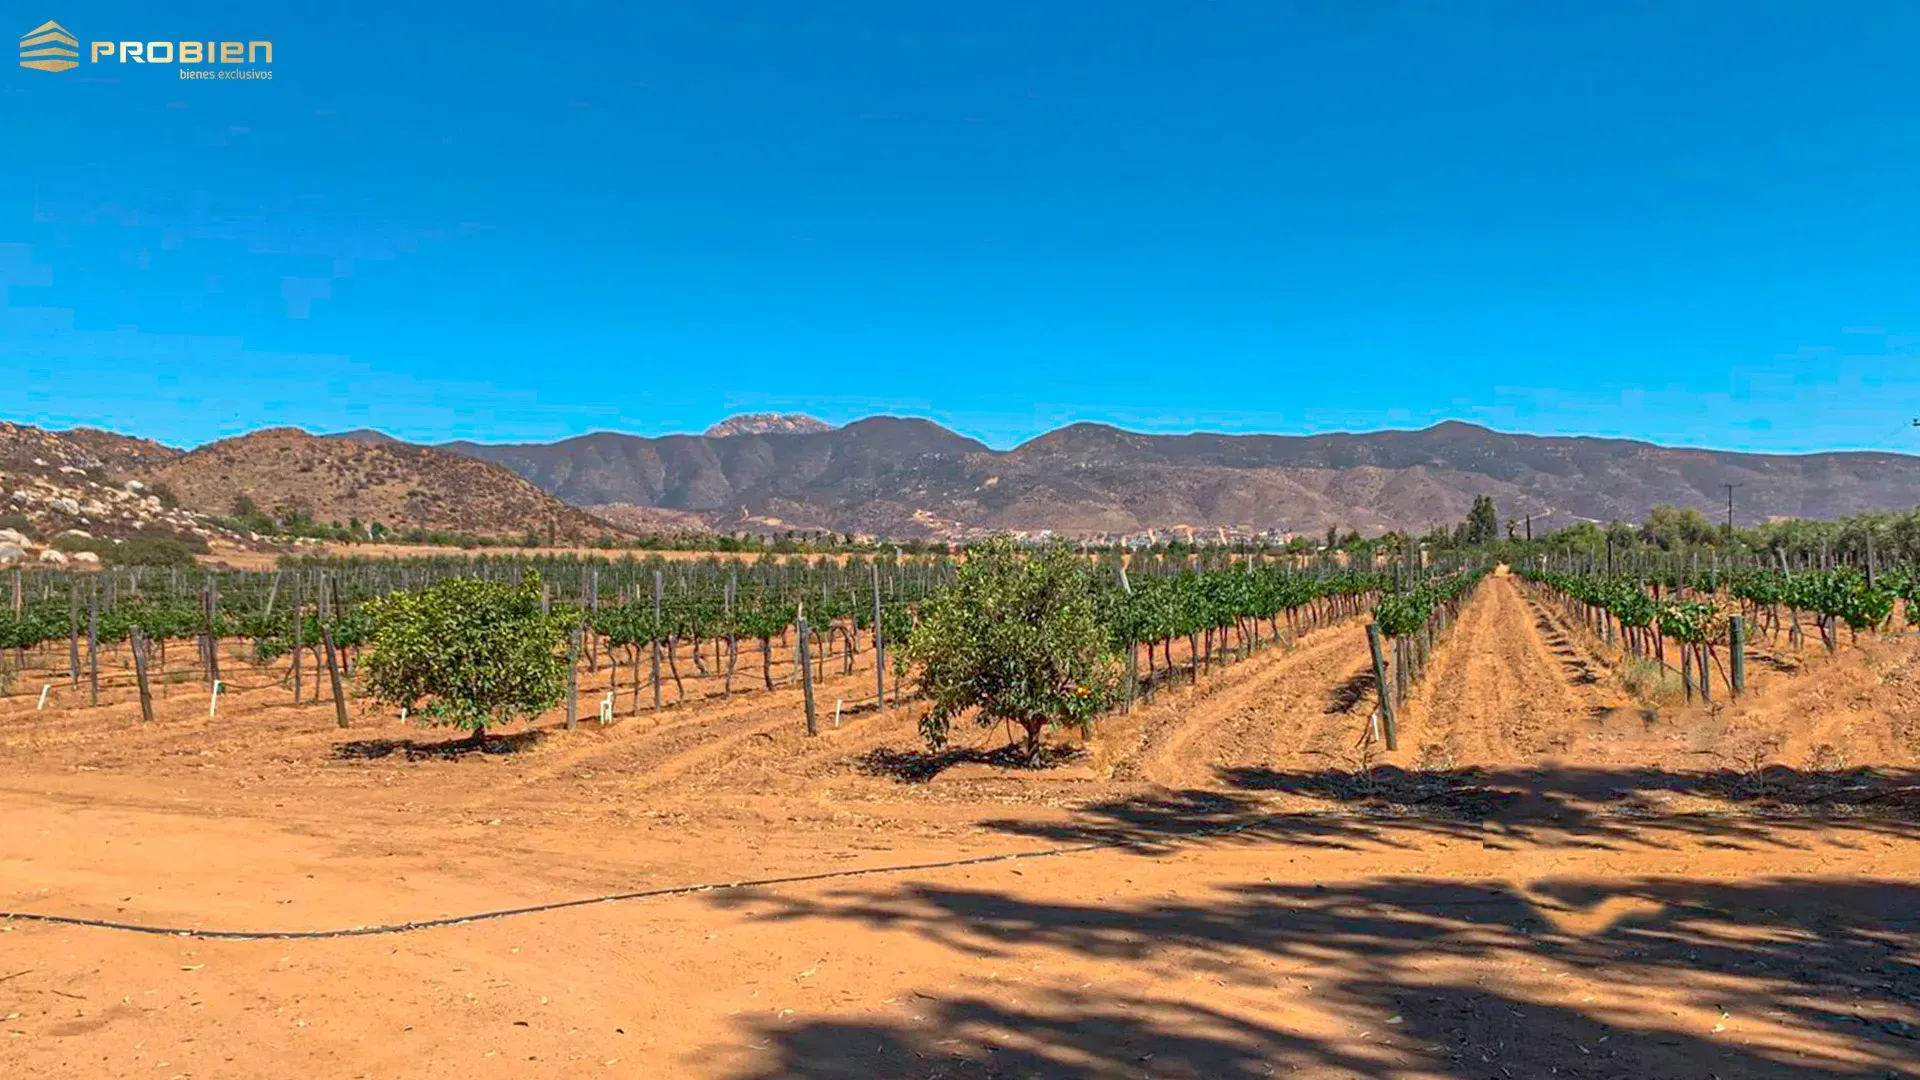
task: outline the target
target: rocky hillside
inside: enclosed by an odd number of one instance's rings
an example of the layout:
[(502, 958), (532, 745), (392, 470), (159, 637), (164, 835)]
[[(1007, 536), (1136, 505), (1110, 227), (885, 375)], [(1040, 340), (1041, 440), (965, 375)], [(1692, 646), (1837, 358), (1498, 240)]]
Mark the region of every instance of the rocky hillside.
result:
[(1766, 455), (1670, 448), (1630, 440), (1517, 435), (1453, 421), (1422, 430), (1312, 436), (1144, 435), (1093, 423), (1069, 426), (1002, 453), (925, 420), (876, 417), (824, 432), (645, 437), (600, 433), (549, 444), (447, 444), (446, 449), (500, 463), (571, 503), (625, 503), (698, 514), (715, 528), (800, 527), (900, 535), (964, 535), (997, 529), (1107, 534), (1183, 528), (1317, 532), (1330, 525), (1372, 532), (1393, 528), (1417, 530), (1463, 518), (1476, 495), (1491, 494), (1504, 517), (1531, 514), (1546, 528), (1587, 520), (1640, 520), (1658, 503), (1724, 513), (1726, 483), (1737, 483), (1736, 517), (1745, 523), (1785, 516), (1832, 517), (1872, 508), (1920, 505), (1920, 457), (1886, 453)]
[(209, 513), (230, 514), (242, 495), (261, 510), (278, 515), (297, 511), (316, 521), (379, 523), (393, 530), (416, 527), (487, 536), (535, 534), (578, 542), (620, 532), (614, 526), (558, 499), (511, 472), (473, 457), (402, 443), (319, 437), (284, 427), (215, 442), (144, 469), (141, 476), (150, 483), (164, 483), (186, 507)]
[(138, 470), (179, 457), (180, 452), (153, 442), (90, 429), (56, 432), (0, 421), (0, 564), (34, 561), (55, 563), (99, 561), (89, 553), (66, 554), (54, 549), (51, 542), (65, 532), (83, 539), (122, 540), (149, 535), (244, 545), (247, 539), (186, 508), (173, 505), (133, 475)]
[(720, 438), (740, 435), (799, 434), (833, 431), (832, 425), (804, 414), (753, 413), (738, 415), (711, 426), (703, 434), (709, 438)]

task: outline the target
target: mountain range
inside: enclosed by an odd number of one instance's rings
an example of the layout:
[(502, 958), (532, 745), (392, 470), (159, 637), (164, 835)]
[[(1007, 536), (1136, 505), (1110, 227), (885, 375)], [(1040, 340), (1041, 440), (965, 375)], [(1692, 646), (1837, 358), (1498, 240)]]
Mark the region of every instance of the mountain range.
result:
[(322, 437), (291, 429), (269, 429), (183, 451), (142, 439), (87, 429), (56, 432), (8, 424), (0, 436), (0, 487), (87, 475), (164, 486), (185, 510), (221, 516), (243, 495), (262, 509), (295, 508), (322, 522), (349, 520), (500, 536), (532, 533), (579, 541), (634, 532), (817, 529), (892, 537), (962, 538), (999, 530), (1077, 535), (1318, 533), (1326, 528), (1417, 531), (1463, 519), (1477, 495), (1489, 495), (1504, 518), (1532, 519), (1536, 531), (1586, 520), (1642, 520), (1655, 505), (1693, 506), (1719, 519), (1733, 486), (1736, 520), (1746, 523), (1785, 517), (1821, 518), (1920, 504), (1920, 456), (1870, 452), (1775, 455), (1664, 447), (1634, 440), (1510, 434), (1456, 421), (1424, 429), (1306, 436), (1136, 433), (1098, 424), (1074, 424), (1001, 452), (925, 419), (875, 416), (834, 428), (810, 417), (757, 414), (721, 422), (702, 435), (639, 436), (604, 432), (548, 443), (414, 445), (368, 429)]
[(1656, 504), (1695, 507), (1719, 518), (1734, 484), (1735, 519), (1745, 523), (1785, 517), (1824, 517), (1920, 504), (1920, 456), (1865, 452), (1776, 455), (1666, 447), (1634, 440), (1502, 433), (1459, 421), (1422, 429), (1305, 436), (1135, 433), (1100, 424), (1074, 424), (1001, 452), (925, 419), (875, 416), (836, 428), (769, 425), (765, 416), (738, 433), (648, 437), (603, 432), (549, 443), (445, 443), (439, 449), (499, 464), (571, 504), (608, 513), (621, 506), (691, 515), (715, 529), (817, 528), (892, 536), (965, 536), (999, 529), (1111, 535), (1173, 529), (1316, 532), (1332, 526), (1372, 533), (1394, 528), (1417, 531), (1462, 519), (1477, 495), (1491, 495), (1503, 516), (1558, 528), (1580, 520), (1641, 520)]

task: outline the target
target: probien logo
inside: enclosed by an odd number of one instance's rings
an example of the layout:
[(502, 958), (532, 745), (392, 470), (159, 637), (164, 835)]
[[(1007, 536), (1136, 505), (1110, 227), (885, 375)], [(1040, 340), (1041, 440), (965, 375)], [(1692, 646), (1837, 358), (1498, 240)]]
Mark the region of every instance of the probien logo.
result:
[[(96, 40), (89, 42), (89, 63), (114, 62), (122, 63), (182, 65), (181, 79), (271, 79), (272, 71), (256, 70), (239, 71), (219, 70), (227, 65), (273, 65), (274, 43), (268, 40), (234, 41), (180, 41)], [(20, 65), (24, 68), (52, 72), (66, 71), (78, 66), (78, 40), (57, 22), (48, 21), (21, 38)], [(187, 66), (206, 66), (212, 70), (188, 70)]]
[(66, 71), (78, 65), (78, 41), (56, 22), (50, 20), (31, 31), (20, 40), (20, 64), (22, 68), (52, 72)]

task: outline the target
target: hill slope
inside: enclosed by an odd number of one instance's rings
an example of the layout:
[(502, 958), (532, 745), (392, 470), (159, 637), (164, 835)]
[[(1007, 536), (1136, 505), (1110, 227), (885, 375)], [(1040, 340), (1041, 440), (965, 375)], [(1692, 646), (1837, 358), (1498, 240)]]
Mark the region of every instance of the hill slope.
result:
[(1309, 436), (1145, 435), (1096, 424), (1074, 424), (1001, 453), (925, 420), (875, 417), (829, 431), (648, 438), (604, 432), (551, 444), (446, 444), (445, 449), (499, 463), (578, 506), (617, 503), (696, 513), (716, 528), (781, 525), (902, 535), (948, 535), (1002, 529), (1108, 534), (1179, 527), (1318, 531), (1326, 527), (1416, 530), (1463, 518), (1478, 494), (1492, 495), (1504, 516), (1532, 515), (1548, 528), (1583, 520), (1641, 520), (1654, 505), (1670, 504), (1723, 514), (1726, 483), (1737, 484), (1736, 517), (1746, 523), (1783, 516), (1832, 517), (1868, 509), (1920, 505), (1920, 457), (1885, 453), (1767, 455), (1669, 448), (1631, 440), (1517, 435), (1453, 421), (1422, 430)]
[(146, 466), (178, 457), (181, 452), (154, 442), (87, 428), (57, 431), (0, 421), (0, 529), (0, 565), (25, 558), (66, 563), (65, 556), (45, 553), (44, 542), (67, 530), (80, 530), (92, 538), (123, 540), (141, 536), (240, 542), (243, 538), (188, 508), (169, 506), (139, 483), (135, 474)]
[(359, 520), (395, 528), (416, 527), (492, 536), (553, 533), (557, 538), (578, 541), (618, 532), (612, 525), (559, 500), (514, 473), (476, 458), (403, 443), (317, 437), (295, 429), (271, 429), (212, 443), (143, 470), (143, 480), (166, 483), (185, 506), (208, 513), (227, 514), (243, 494), (263, 510), (299, 509), (321, 522)]

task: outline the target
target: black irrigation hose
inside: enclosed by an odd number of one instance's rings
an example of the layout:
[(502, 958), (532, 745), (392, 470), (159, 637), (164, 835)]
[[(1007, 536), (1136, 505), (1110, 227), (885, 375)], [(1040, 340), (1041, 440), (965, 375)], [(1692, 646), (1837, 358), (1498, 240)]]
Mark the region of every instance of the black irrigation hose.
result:
[[(1114, 838), (1025, 852), (1004, 853), (923, 863), (903, 864), (767, 878), (639, 890), (403, 923), (312, 931), (238, 931), (169, 927), (31, 912), (0, 911), (0, 921), (26, 921), (212, 940), (244, 941), (329, 939), (396, 934), (609, 903), (901, 873), (956, 868), (1046, 858), (1131, 847), (1134, 842), (1127, 838)], [(1196, 829), (1178, 835), (1180, 839), (1229, 835), (1295, 815), (1275, 814), (1227, 825)]]
[[(28, 921), (200, 939), (240, 941), (332, 939), (402, 933), (608, 903), (891, 874), (964, 867), (1045, 858), (1131, 847), (1131, 839), (1115, 838), (1033, 851), (996, 854), (922, 863), (916, 863), (634, 891), (403, 923), (313, 931), (229, 931), (160, 926), (30, 912), (0, 911), (0, 921)], [(1198, 829), (1181, 834), (1184, 838), (1229, 835), (1292, 815), (1272, 815), (1224, 826)]]
[[(333, 939), (397, 934), (610, 903), (904, 873), (976, 866), (1130, 848), (1136, 844), (1132, 838), (1118, 837), (1025, 852), (1014, 852), (936, 861), (631, 891), (403, 923), (309, 931), (239, 931), (170, 927), (22, 911), (0, 911), (0, 922), (24, 921), (209, 940), (245, 941)], [(1167, 837), (1167, 842), (1231, 835), (1299, 815), (1279, 812), (1227, 825), (1191, 830)], [(1903, 788), (1887, 794), (1905, 793), (1916, 788)]]
[(0, 921), (27, 921), (212, 940), (247, 941), (328, 939), (396, 934), (593, 905), (712, 892), (815, 882), (827, 880), (960, 867), (1059, 856), (1124, 846), (1121, 841), (1098, 841), (1085, 844), (1030, 852), (1007, 853), (917, 864), (906, 864), (779, 877), (633, 891), (462, 915), (392, 924), (312, 931), (237, 931), (168, 927), (30, 912), (0, 911)]

